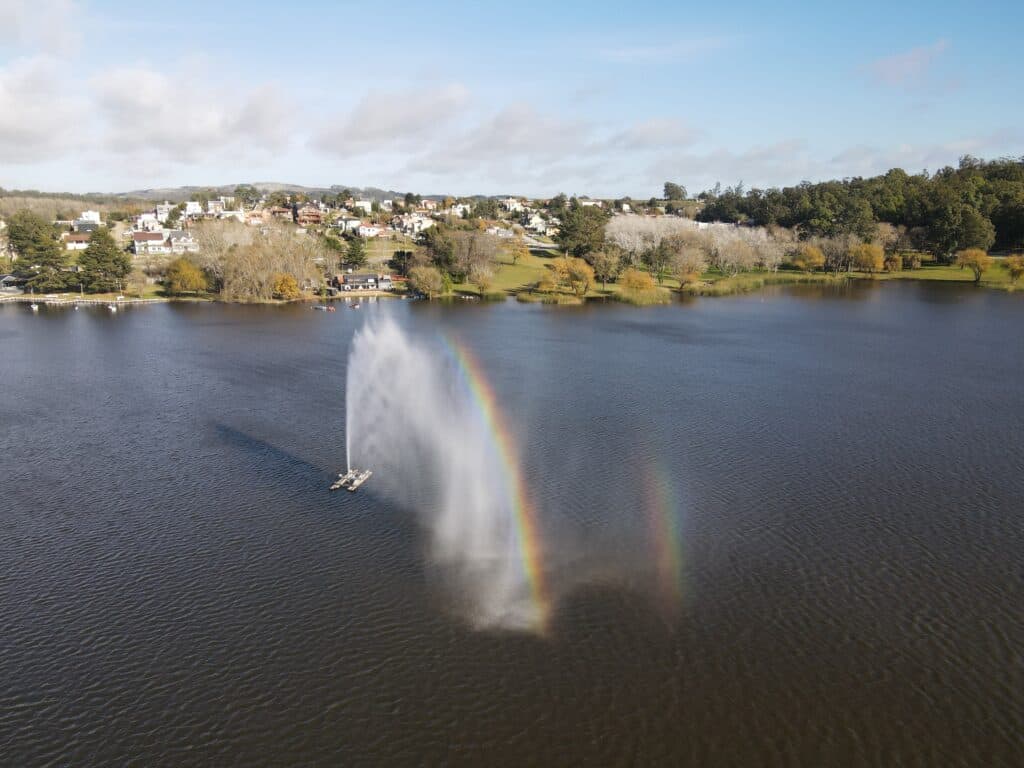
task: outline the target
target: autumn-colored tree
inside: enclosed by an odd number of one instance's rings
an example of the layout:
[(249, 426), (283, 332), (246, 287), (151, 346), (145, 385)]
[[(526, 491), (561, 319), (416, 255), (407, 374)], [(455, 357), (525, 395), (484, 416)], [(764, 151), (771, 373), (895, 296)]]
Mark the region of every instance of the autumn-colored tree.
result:
[(624, 271), (620, 277), (619, 283), (623, 290), (632, 291), (652, 291), (655, 287), (654, 279), (649, 273), (633, 268), (629, 268)]
[(809, 273), (814, 271), (823, 267), (825, 263), (825, 258), (821, 249), (813, 244), (802, 244), (792, 260), (792, 264), (799, 269)]
[(274, 276), (273, 283), (273, 297), (279, 300), (290, 301), (295, 300), (301, 297), (301, 292), (294, 276), (289, 274), (279, 273)]
[(866, 272), (870, 274), (883, 269), (885, 264), (885, 254), (882, 246), (874, 243), (861, 243), (854, 246), (851, 250), (851, 258), (856, 269)]
[(983, 274), (992, 265), (992, 260), (983, 249), (976, 248), (970, 248), (959, 251), (956, 255), (956, 265), (962, 269), (966, 267), (972, 271), (974, 275), (974, 282), (979, 283)]
[(1003, 261), (1003, 266), (1009, 273), (1011, 283), (1015, 284), (1024, 272), (1024, 256), (1019, 255), (1007, 256)]
[(436, 267), (428, 266), (416, 266), (409, 271), (409, 285), (413, 290), (426, 296), (431, 299), (441, 295), (444, 291), (444, 277)]
[(567, 273), (567, 281), (571, 290), (575, 293), (577, 297), (583, 297), (589, 291), (595, 280), (595, 273), (593, 267), (582, 258), (567, 259), (569, 262)]
[(170, 294), (175, 295), (205, 291), (207, 287), (207, 278), (204, 272), (187, 258), (182, 257), (173, 261), (167, 268), (164, 280), (165, 291)]
[(526, 258), (529, 254), (529, 248), (522, 237), (518, 237), (513, 240), (508, 249), (508, 253), (511, 259), (512, 264), (514, 265), (518, 263), (520, 259)]

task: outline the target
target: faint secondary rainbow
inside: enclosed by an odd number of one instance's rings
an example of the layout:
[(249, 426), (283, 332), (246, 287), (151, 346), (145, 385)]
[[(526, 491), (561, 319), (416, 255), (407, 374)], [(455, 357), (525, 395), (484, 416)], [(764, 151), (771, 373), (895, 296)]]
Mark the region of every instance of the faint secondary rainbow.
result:
[(655, 553), (655, 565), (662, 597), (670, 607), (675, 607), (683, 596), (683, 562), (680, 523), (680, 507), (673, 478), (665, 465), (661, 462), (653, 461), (645, 471), (645, 497), (651, 542)]
[(442, 336), (442, 343), (455, 363), (466, 387), (472, 395), (480, 415), (493, 439), (504, 476), (515, 527), (520, 562), (527, 580), (535, 613), (535, 627), (543, 632), (546, 627), (551, 605), (543, 568), (543, 553), (537, 516), (528, 496), (514, 437), (505, 420), (496, 395), (479, 364), (466, 347), (454, 339)]

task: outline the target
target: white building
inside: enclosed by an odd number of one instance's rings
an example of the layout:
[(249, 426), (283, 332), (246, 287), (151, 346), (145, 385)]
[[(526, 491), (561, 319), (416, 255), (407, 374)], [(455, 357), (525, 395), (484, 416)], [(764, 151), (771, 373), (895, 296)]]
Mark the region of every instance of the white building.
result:
[(79, 217), (79, 220), (95, 222), (98, 226), (101, 222), (101, 214), (97, 211), (88, 210), (82, 212)]
[(373, 204), (371, 200), (358, 200), (354, 202), (353, 207), (360, 210), (364, 211), (368, 216), (371, 212), (372, 214)]
[(360, 237), (367, 238), (374, 238), (379, 236), (382, 232), (382, 228), (376, 225), (368, 224), (362, 224), (357, 228), (357, 233)]
[(202, 217), (203, 213), (203, 209), (201, 203), (194, 201), (189, 201), (185, 203), (184, 215), (188, 217), (193, 217), (195, 218)]
[(158, 222), (162, 224), (166, 222), (175, 206), (167, 201), (162, 202), (164, 203), (157, 203), (155, 210), (155, 215)]
[(157, 232), (162, 230), (162, 223), (159, 219), (158, 214), (154, 212), (145, 212), (136, 217), (134, 224), (134, 228), (138, 231)]
[(500, 205), (511, 213), (519, 213), (523, 211), (524, 207), (522, 201), (514, 197), (511, 197), (500, 200)]

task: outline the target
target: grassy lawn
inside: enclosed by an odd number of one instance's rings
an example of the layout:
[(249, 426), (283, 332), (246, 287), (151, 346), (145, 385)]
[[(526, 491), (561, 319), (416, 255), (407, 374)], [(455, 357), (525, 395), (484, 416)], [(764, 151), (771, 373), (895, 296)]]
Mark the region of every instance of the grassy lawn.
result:
[(368, 264), (376, 268), (385, 268), (386, 263), (391, 260), (394, 252), (402, 250), (407, 251), (419, 251), (420, 247), (415, 244), (412, 239), (398, 234), (394, 239), (381, 237), (366, 239), (365, 245)]
[[(888, 273), (876, 273), (872, 275), (856, 272), (855, 276), (868, 279), (883, 280), (914, 280), (973, 283), (974, 279), (973, 274), (969, 269), (963, 269), (953, 266), (926, 264), (919, 269)], [(982, 275), (981, 286), (1005, 289), (1012, 288), (1008, 271), (1000, 265), (1000, 260), (996, 259), (994, 264)], [(1024, 282), (1019, 282), (1020, 287), (1024, 287)]]

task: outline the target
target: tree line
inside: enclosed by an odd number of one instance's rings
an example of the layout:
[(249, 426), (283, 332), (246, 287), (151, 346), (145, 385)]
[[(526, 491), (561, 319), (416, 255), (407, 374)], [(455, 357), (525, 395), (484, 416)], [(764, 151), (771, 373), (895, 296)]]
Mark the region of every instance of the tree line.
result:
[(869, 242), (875, 235), (879, 223), (895, 227), (904, 248), (930, 252), (941, 261), (950, 263), (958, 251), (972, 248), (1013, 250), (1024, 247), (1024, 158), (985, 161), (965, 155), (956, 168), (946, 167), (934, 173), (909, 174), (898, 167), (880, 176), (800, 184), (792, 187), (745, 190), (742, 184), (723, 189), (718, 186), (697, 196), (704, 203), (697, 220), (792, 228), (800, 238), (853, 236)]

